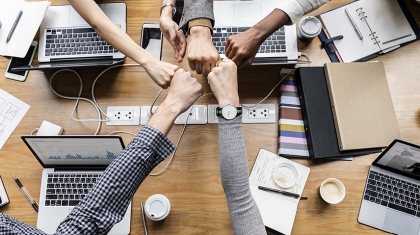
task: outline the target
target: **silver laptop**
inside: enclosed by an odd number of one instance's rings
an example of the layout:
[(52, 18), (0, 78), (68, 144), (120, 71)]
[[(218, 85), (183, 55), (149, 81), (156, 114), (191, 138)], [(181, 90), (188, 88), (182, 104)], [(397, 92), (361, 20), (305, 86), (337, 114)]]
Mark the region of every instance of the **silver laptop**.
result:
[[(278, 0), (255, 0), (253, 1), (213, 1), (214, 7), (215, 25), (213, 31), (212, 41), (222, 58), (226, 58), (224, 50), (227, 39), (230, 36), (244, 31), (256, 24), (274, 10), (277, 6), (279, 2)], [(297, 64), (298, 53), (296, 29), (296, 25), (291, 25), (289, 26), (285, 26), (273, 33), (260, 47), (254, 59), (253, 64), (263, 65), (266, 64)]]
[[(40, 27), (40, 31), (38, 55), (38, 60), (40, 64), (16, 68), (15, 70), (53, 69), (66, 68), (108, 66), (124, 62), (125, 55), (120, 52), (101, 38), (85, 20), (69, 5), (56, 5), (48, 8)], [(97, 4), (112, 22), (122, 29), (126, 33), (126, 19), (127, 11), (125, 3), (107, 3), (103, 4)]]
[[(22, 139), (43, 167), (39, 203), (39, 208), (37, 224), (38, 228), (49, 234), (54, 233), (59, 225), (71, 211), (77, 203), (83, 199), (96, 182), (106, 168), (124, 148), (122, 138), (118, 136), (72, 136), (61, 135), (57, 136), (22, 136)], [(130, 230), (131, 208), (131, 202), (123, 219), (112, 228), (109, 234), (129, 234)]]
[(359, 222), (366, 225), (395, 234), (416, 235), (420, 235), (420, 146), (400, 140), (394, 140), (379, 156), (371, 165), (368, 177), (358, 218)]

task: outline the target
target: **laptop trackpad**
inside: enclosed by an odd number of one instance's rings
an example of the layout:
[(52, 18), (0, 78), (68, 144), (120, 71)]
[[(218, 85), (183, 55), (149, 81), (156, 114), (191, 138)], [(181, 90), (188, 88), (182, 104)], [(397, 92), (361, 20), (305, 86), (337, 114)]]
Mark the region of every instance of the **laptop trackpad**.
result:
[(410, 235), (410, 234), (414, 235), (418, 234), (419, 229), (420, 225), (420, 218), (415, 217), (390, 209), (388, 209), (386, 215), (384, 223), (383, 229), (392, 233)]
[(75, 11), (73, 7), (70, 7), (70, 23), (69, 25), (73, 26), (88, 25), (88, 23)]
[(260, 21), (262, 17), (261, 14), (261, 5), (258, 3), (252, 3), (246, 4), (243, 3), (239, 4), (234, 4), (234, 22), (237, 23), (256, 23)]

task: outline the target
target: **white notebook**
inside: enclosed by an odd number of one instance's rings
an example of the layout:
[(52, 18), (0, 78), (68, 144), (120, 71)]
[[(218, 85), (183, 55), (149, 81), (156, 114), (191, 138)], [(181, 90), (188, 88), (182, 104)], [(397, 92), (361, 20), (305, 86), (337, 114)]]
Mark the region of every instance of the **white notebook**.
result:
[[(50, 1), (27, 2), (23, 0), (0, 0), (0, 14), (2, 23), (2, 27), (0, 31), (0, 55), (5, 56), (10, 56), (24, 58), (42, 21), (47, 9), (50, 5)], [(15, 22), (20, 11), (24, 12), (18, 22), (10, 41), (6, 43), (7, 38)]]
[[(273, 153), (264, 149), (260, 149), (249, 177), (250, 186), (251, 192), (260, 212), (265, 226), (287, 235), (291, 234), (292, 229), (297, 210), (298, 205), (300, 198), (289, 197), (276, 193), (259, 190), (257, 186), (262, 186), (274, 189), (282, 190), (302, 195), (302, 193), (309, 175), (310, 169), (307, 167)], [(295, 185), (288, 189), (282, 189), (275, 183), (272, 177), (272, 173), (275, 167), (282, 163), (288, 163), (295, 167), (298, 175), (297, 180)]]
[[(415, 40), (416, 36), (401, 8), (396, 0), (360, 0), (320, 15), (323, 25), (330, 37), (342, 35), (343, 39), (334, 41), (334, 44), (343, 62), (353, 62), (376, 53), (385, 53), (394, 49), (398, 48), (400, 44)], [(348, 15), (346, 14), (345, 9), (347, 9), (356, 26), (360, 31), (363, 38), (360, 39)]]

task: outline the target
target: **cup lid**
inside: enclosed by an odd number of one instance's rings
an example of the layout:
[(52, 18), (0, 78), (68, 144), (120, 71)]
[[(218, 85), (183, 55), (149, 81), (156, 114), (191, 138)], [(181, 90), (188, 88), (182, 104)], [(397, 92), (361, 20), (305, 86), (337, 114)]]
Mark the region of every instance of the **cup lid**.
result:
[(300, 22), (299, 23), (299, 27), (301, 31), (302, 32), (307, 35), (310, 36), (317, 36), (320, 32), (322, 28), (321, 22), (315, 17), (309, 16), (308, 17), (302, 18)]
[(275, 183), (280, 187), (285, 188), (289, 188), (295, 185), (296, 181), (297, 181), (298, 175), (296, 168), (292, 165), (288, 163), (281, 163), (274, 168), (273, 172), (272, 177)]
[(158, 220), (163, 218), (169, 213), (170, 207), (169, 200), (164, 195), (158, 194), (156, 194), (151, 196), (146, 200), (145, 205), (145, 210), (147, 215), (152, 219)]

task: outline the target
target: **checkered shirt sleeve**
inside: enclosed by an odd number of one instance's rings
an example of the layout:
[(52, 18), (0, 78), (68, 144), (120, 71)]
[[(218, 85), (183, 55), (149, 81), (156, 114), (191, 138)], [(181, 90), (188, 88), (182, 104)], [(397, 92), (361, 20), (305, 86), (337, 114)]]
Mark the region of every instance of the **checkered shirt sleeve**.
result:
[[(145, 126), (141, 131), (114, 161), (109, 165), (100, 179), (89, 193), (71, 212), (59, 226), (55, 234), (106, 234), (112, 229), (113, 225), (122, 220), (134, 194), (147, 175), (174, 150), (173, 144), (162, 133), (150, 126)], [(0, 234), (16, 234), (44, 234), (43, 232), (7, 216), (0, 213)]]

